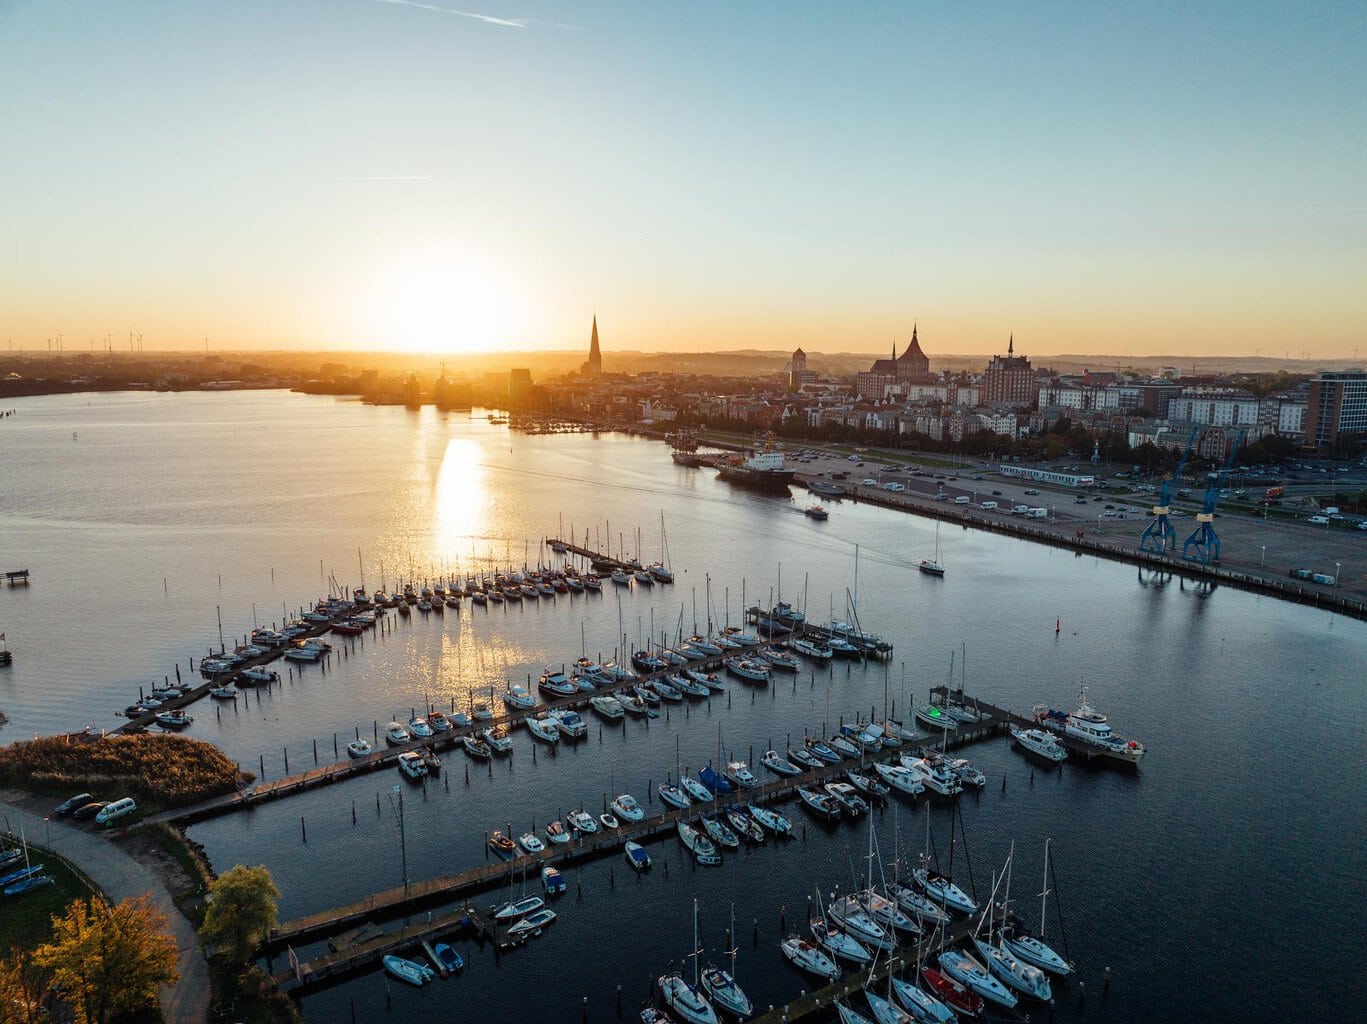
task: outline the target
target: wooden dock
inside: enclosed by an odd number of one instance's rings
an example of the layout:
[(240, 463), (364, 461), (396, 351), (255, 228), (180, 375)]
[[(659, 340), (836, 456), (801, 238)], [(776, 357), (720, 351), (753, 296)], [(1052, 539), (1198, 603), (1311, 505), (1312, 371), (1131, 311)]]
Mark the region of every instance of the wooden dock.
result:
[(26, 569), (3, 572), (8, 585), (12, 587), (21, 586), (28, 586), (30, 583), (30, 570)]

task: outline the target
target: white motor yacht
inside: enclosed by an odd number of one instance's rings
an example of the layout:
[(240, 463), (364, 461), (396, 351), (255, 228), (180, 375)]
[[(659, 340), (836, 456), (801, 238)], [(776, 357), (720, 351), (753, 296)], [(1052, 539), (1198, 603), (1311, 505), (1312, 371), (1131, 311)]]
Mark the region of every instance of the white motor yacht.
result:
[(561, 734), (568, 738), (577, 739), (586, 736), (588, 731), (588, 724), (577, 712), (569, 709), (555, 709), (550, 712), (550, 716), (555, 720)]
[(917, 776), (927, 789), (943, 796), (952, 796), (962, 789), (956, 776), (944, 765), (943, 760), (934, 755), (923, 758), (904, 756), (900, 759), (902, 767), (909, 769)]
[(407, 729), (397, 721), (391, 721), (386, 728), (385, 738), (387, 743), (391, 745), (399, 745), (409, 742), (412, 738)]
[(525, 719), (525, 723), (529, 732), (536, 738), (548, 743), (555, 744), (559, 739), (560, 731), (555, 718), (548, 716), (530, 716)]
[(525, 849), (527, 853), (535, 855), (545, 850), (545, 843), (531, 831), (522, 835), (517, 842)]
[(598, 825), (593, 816), (580, 808), (571, 812), (567, 815), (566, 820), (570, 826), (581, 833), (590, 834), (598, 832)]
[(530, 693), (526, 687), (520, 684), (512, 684), (508, 690), (502, 696), (503, 701), (512, 708), (522, 710), (529, 710), (535, 708), (537, 704), (535, 696)]
[(363, 739), (359, 738), (347, 744), (347, 752), (350, 757), (357, 758), (365, 756), (371, 753), (373, 749), (371, 743)]
[(416, 738), (431, 738), (435, 732), (423, 717), (419, 716), (411, 719), (408, 724), (408, 729), (412, 736)]
[(759, 782), (750, 769), (745, 761), (737, 760), (727, 761), (723, 775), (736, 786), (742, 788), (754, 788), (758, 786)]
[(1061, 746), (1053, 735), (1041, 729), (1022, 729), (1012, 726), (1010, 730), (1011, 737), (1020, 747), (1028, 752), (1052, 762), (1058, 763), (1067, 759), (1067, 750)]
[(614, 697), (610, 695), (598, 695), (590, 698), (590, 704), (600, 715), (609, 720), (618, 720), (623, 718), (625, 713), (622, 704)]
[(612, 801), (610, 805), (613, 812), (621, 819), (628, 822), (637, 822), (643, 820), (645, 815), (644, 810), (631, 794), (622, 794)]
[(400, 770), (406, 777), (416, 780), (425, 777), (428, 773), (428, 769), (420, 754), (414, 751), (405, 751), (398, 756), (398, 766)]

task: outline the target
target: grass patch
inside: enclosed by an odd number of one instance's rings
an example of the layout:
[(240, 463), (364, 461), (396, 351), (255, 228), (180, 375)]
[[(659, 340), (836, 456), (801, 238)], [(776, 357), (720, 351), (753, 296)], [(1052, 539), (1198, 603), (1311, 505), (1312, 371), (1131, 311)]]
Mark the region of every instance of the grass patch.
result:
[(0, 749), (0, 782), (40, 794), (65, 795), (85, 790), (106, 801), (131, 795), (142, 811), (181, 806), (237, 790), (238, 786), (255, 778), (249, 773), (239, 772), (236, 764), (212, 744), (182, 736), (147, 733), (139, 735), (116, 735), (70, 741), (65, 737), (49, 737), (15, 743)]
[[(69, 903), (78, 898), (99, 894), (81, 873), (64, 860), (50, 853), (30, 845), (30, 863), (44, 865), (44, 874), (54, 877), (54, 883), (18, 897), (4, 897), (3, 911), (0, 915), (0, 952), (15, 948), (31, 950), (52, 937), (51, 918), (62, 914)], [(9, 868), (5, 875), (16, 868)]]

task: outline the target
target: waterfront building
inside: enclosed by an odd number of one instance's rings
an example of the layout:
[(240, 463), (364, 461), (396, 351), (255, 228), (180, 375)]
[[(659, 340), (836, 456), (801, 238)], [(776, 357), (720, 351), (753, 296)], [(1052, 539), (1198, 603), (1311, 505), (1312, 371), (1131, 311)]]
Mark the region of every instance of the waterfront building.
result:
[(1304, 443), (1309, 447), (1320, 449), (1333, 447), (1343, 440), (1363, 438), (1367, 433), (1367, 372), (1354, 370), (1342, 372), (1323, 371), (1311, 380), (1304, 429)]

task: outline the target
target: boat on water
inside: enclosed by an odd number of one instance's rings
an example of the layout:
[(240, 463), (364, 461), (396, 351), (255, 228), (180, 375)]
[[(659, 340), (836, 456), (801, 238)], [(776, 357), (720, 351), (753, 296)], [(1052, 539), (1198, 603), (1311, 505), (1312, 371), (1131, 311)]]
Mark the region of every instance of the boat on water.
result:
[(571, 696), (578, 692), (578, 686), (562, 672), (549, 669), (540, 677), (538, 685), (542, 691), (556, 696)]
[(679, 780), (679, 787), (695, 802), (707, 803), (713, 799), (713, 795), (709, 789), (696, 779), (683, 774)]
[(768, 808), (751, 804), (744, 807), (753, 819), (763, 828), (777, 835), (790, 835), (792, 831), (792, 824), (786, 817)]
[(526, 687), (520, 684), (511, 684), (508, 690), (502, 695), (502, 699), (509, 707), (520, 710), (529, 710), (537, 707), (537, 701), (534, 695), (530, 693)]
[(596, 833), (599, 825), (592, 815), (580, 808), (569, 813), (566, 819), (570, 827), (581, 833), (588, 834)]
[(798, 672), (799, 664), (796, 658), (790, 653), (778, 647), (772, 645), (761, 649), (756, 653), (773, 669), (789, 672)]
[(815, 520), (823, 521), (829, 518), (829, 512), (822, 505), (816, 504), (804, 508), (804, 514), (808, 517)]
[(552, 865), (547, 865), (542, 868), (541, 876), (543, 888), (548, 896), (555, 896), (563, 894), (568, 888), (562, 873)]
[(713, 692), (706, 681), (694, 679), (692, 671), (686, 671), (676, 676), (678, 687), (685, 696), (696, 698), (706, 698)]
[(826, 783), (823, 788), (830, 797), (839, 803), (842, 810), (851, 817), (858, 817), (868, 812), (869, 806), (867, 802), (860, 797), (854, 787), (848, 783)]
[(480, 760), (489, 760), (492, 756), (492, 750), (484, 740), (477, 736), (468, 734), (462, 737), (462, 743), (466, 751), (470, 756)]
[(845, 776), (856, 789), (871, 798), (882, 799), (886, 798), (890, 792), (890, 788), (876, 778), (847, 769)]
[(697, 914), (697, 900), (693, 902), (693, 941), (694, 979), (691, 984), (678, 972), (659, 977), (658, 984), (660, 994), (667, 1007), (686, 1024), (718, 1024), (716, 1011), (704, 996), (699, 986), (699, 952)]
[(962, 789), (957, 777), (945, 765), (939, 755), (933, 754), (923, 758), (904, 756), (900, 759), (902, 766), (915, 774), (927, 789), (942, 796), (953, 796)]
[(55, 879), (49, 875), (36, 873), (4, 886), (2, 892), (5, 897), (16, 897), (54, 883)]
[(231, 684), (218, 687), (213, 687), (208, 691), (211, 697), (218, 700), (236, 700), (240, 693), (238, 689)]
[(434, 732), (439, 734), (449, 732), (453, 730), (453, 725), (451, 719), (444, 713), (440, 711), (432, 711), (427, 718), (428, 724)]
[(791, 776), (799, 774), (801, 770), (789, 760), (783, 757), (773, 750), (768, 750), (761, 756), (760, 762), (764, 767), (778, 775)]
[(842, 813), (839, 803), (828, 794), (804, 787), (799, 787), (798, 793), (802, 803), (805, 807), (819, 817), (825, 820), (838, 820)]
[(880, 777), (891, 789), (908, 796), (915, 796), (924, 792), (925, 787), (919, 776), (910, 770), (900, 765), (889, 765), (881, 763), (874, 763), (874, 769)]
[(498, 855), (507, 858), (518, 856), (518, 849), (515, 842), (500, 831), (494, 831), (490, 836), (487, 842), (489, 847)]
[(426, 965), (394, 955), (385, 955), (382, 960), (384, 968), (390, 975), (415, 986), (420, 987), (430, 980), (435, 977), (435, 971)]
[(935, 548), (933, 557), (923, 559), (919, 561), (918, 568), (921, 573), (931, 576), (942, 577), (945, 573), (941, 552), (939, 534), (939, 523), (937, 519), (935, 534)]
[(866, 987), (864, 991), (865, 998), (869, 1006), (876, 1024), (913, 1024), (915, 1018), (894, 1003)]
[(839, 976), (839, 970), (833, 959), (811, 942), (793, 934), (781, 942), (781, 951), (795, 966), (804, 971), (830, 981)]
[(939, 966), (947, 976), (986, 1000), (1009, 1009), (1015, 1008), (1018, 998), (981, 963), (969, 954), (957, 949), (944, 949), (938, 955)]
[(875, 1024), (875, 1023), (842, 1002), (836, 1001), (836, 1007), (840, 1024)]
[(730, 781), (724, 775), (709, 764), (699, 771), (698, 777), (702, 784), (713, 794), (724, 796), (730, 795), (733, 791), (733, 787)]
[(550, 715), (556, 722), (561, 734), (570, 739), (577, 739), (585, 737), (588, 731), (588, 724), (577, 712), (569, 709), (557, 709), (551, 711)]
[(511, 938), (518, 939), (536, 935), (556, 919), (556, 912), (544, 907), (529, 914), (509, 927), (508, 933)]
[(789, 648), (807, 657), (821, 661), (830, 660), (835, 655), (829, 645), (811, 636), (799, 636), (789, 640)]
[(971, 915), (978, 910), (978, 904), (946, 876), (930, 870), (924, 865), (913, 870), (913, 879), (917, 886), (933, 901), (943, 907)]
[(620, 692), (614, 695), (626, 713), (636, 716), (644, 716), (648, 713), (649, 709), (645, 701), (634, 692)]
[(751, 658), (732, 657), (723, 660), (724, 665), (729, 673), (747, 682), (760, 683), (768, 683), (770, 672), (770, 666), (762, 660)]
[(834, 735), (826, 741), (830, 748), (845, 758), (858, 758), (862, 755), (860, 747), (846, 737), (839, 735)]
[(414, 751), (405, 751), (399, 755), (397, 763), (400, 771), (406, 777), (413, 780), (419, 780), (427, 776), (428, 769), (420, 754)]
[(560, 736), (560, 730), (554, 717), (548, 716), (529, 716), (524, 721), (529, 732), (535, 737), (545, 742), (553, 744), (557, 743)]
[(1016, 991), (1026, 996), (1046, 1002), (1052, 1000), (1052, 990), (1048, 978), (1042, 970), (1017, 958), (1004, 948), (981, 938), (975, 938), (973, 942), (981, 960), (997, 978)]
[(519, 837), (518, 842), (527, 853), (534, 855), (541, 853), (545, 850), (545, 845), (543, 841), (532, 832), (528, 832)]
[(1056, 763), (1066, 761), (1068, 754), (1067, 749), (1060, 745), (1054, 735), (1041, 729), (1021, 729), (1013, 725), (1009, 728), (1011, 737), (1023, 750), (1049, 761)]
[(692, 801), (685, 791), (678, 786), (668, 783), (659, 783), (657, 789), (658, 793), (662, 801), (671, 806), (682, 809), (689, 807)]
[(987, 781), (987, 776), (970, 761), (964, 758), (944, 759), (945, 767), (954, 774), (962, 786), (972, 786), (976, 788), (981, 788), (985, 786)]
[(916, 719), (932, 729), (938, 731), (956, 731), (959, 723), (952, 718), (938, 705), (928, 703), (917, 706), (915, 710)]
[(498, 726), (488, 727), (480, 731), (479, 735), (490, 749), (498, 753), (510, 753), (513, 747), (513, 743), (505, 726)]
[(759, 781), (754, 775), (744, 760), (732, 760), (727, 762), (723, 773), (727, 780), (738, 788), (754, 788), (759, 785)]
[(789, 747), (787, 752), (789, 761), (804, 770), (812, 770), (821, 768), (825, 762), (805, 749)]
[(1001, 940), (1003, 947), (1020, 959), (1036, 967), (1061, 977), (1072, 973), (1073, 967), (1044, 941), (1047, 899), (1050, 892), (1049, 879), (1049, 843), (1046, 839), (1044, 865), (1044, 882), (1040, 896), (1041, 900), (1040, 931), (1038, 935), (1030, 931), (1022, 921), (1016, 921), (1003, 929)]
[(665, 678), (658, 678), (647, 684), (643, 684), (644, 689), (653, 689), (662, 700), (673, 702), (681, 702), (683, 693)]
[(808, 752), (826, 764), (838, 764), (842, 759), (841, 755), (825, 742), (815, 737), (808, 737), (805, 741), (805, 745)]
[(1062, 735), (1076, 743), (1088, 754), (1097, 754), (1129, 764), (1138, 766), (1147, 749), (1139, 741), (1122, 737), (1114, 733), (1106, 715), (1097, 710), (1089, 701), (1089, 688), (1085, 685), (1080, 688), (1078, 707), (1070, 712), (1054, 710), (1043, 704), (1035, 705), (1034, 720), (1044, 728)]
[(700, 864), (712, 866), (721, 864), (721, 857), (712, 841), (702, 831), (680, 820), (677, 824), (677, 831), (680, 839), (683, 844)]
[(985, 1007), (985, 1001), (978, 994), (947, 975), (928, 965), (921, 968), (920, 976), (922, 980), (933, 995), (956, 1013), (964, 1016), (977, 1017)]
[(194, 720), (182, 710), (178, 709), (157, 712), (154, 719), (157, 724), (164, 728), (178, 731), (188, 727)]
[(545, 903), (542, 897), (533, 895), (503, 904), (493, 909), (493, 916), (496, 921), (505, 922), (517, 920), (543, 907)]
[(856, 898), (867, 913), (878, 923), (894, 935), (898, 932), (904, 932), (915, 935), (920, 934), (922, 930), (917, 921), (903, 912), (894, 900), (872, 889), (865, 889), (857, 894)]
[(622, 794), (615, 798), (610, 804), (611, 811), (621, 819), (628, 822), (638, 822), (644, 819), (645, 815), (644, 810), (631, 794)]
[(748, 840), (755, 843), (763, 843), (765, 836), (765, 832), (762, 826), (745, 810), (744, 806), (736, 806), (727, 809), (724, 813), (726, 822), (735, 833)]
[(828, 908), (828, 915), (837, 922), (849, 934), (866, 946), (878, 949), (891, 950), (894, 945), (894, 937), (892, 933), (877, 922), (864, 908), (856, 896), (843, 896), (831, 902)]
[(718, 466), (718, 478), (737, 485), (769, 492), (786, 494), (795, 476), (795, 471), (786, 465), (783, 453), (767, 443), (748, 458), (732, 458)]
[(448, 973), (456, 973), (464, 968), (465, 962), (462, 956), (447, 943), (439, 942), (433, 946), (433, 951), (437, 959)]
[(716, 815), (709, 815), (699, 819), (708, 836), (716, 845), (733, 849), (740, 848), (740, 839), (732, 829)]
[(838, 927), (831, 924), (823, 918), (814, 918), (808, 923), (814, 939), (819, 945), (834, 957), (858, 965), (871, 963), (872, 955), (868, 949), (857, 940)]
[(613, 695), (597, 695), (589, 699), (594, 710), (610, 721), (623, 719), (625, 712), (623, 706)]
[(408, 724), (408, 730), (414, 738), (430, 738), (434, 735), (434, 731), (424, 718), (422, 716), (411, 718)]
[(267, 683), (278, 682), (280, 678), (278, 672), (260, 667), (255, 667), (242, 670), (241, 675), (244, 680), (248, 680), (254, 683)]
[(925, 895), (912, 887), (892, 882), (887, 888), (887, 893), (902, 910), (916, 918), (924, 924), (935, 926), (946, 924), (951, 920), (950, 915)]
[(633, 841), (627, 841), (624, 851), (625, 858), (630, 866), (638, 872), (647, 871), (651, 866), (651, 858), (644, 847)]
[(397, 721), (392, 721), (386, 726), (385, 739), (387, 744), (393, 746), (401, 745), (410, 741), (412, 737), (408, 731), (402, 724)]
[(565, 827), (558, 819), (549, 823), (545, 829), (546, 838), (550, 843), (558, 845), (566, 844), (570, 841), (570, 837)]

